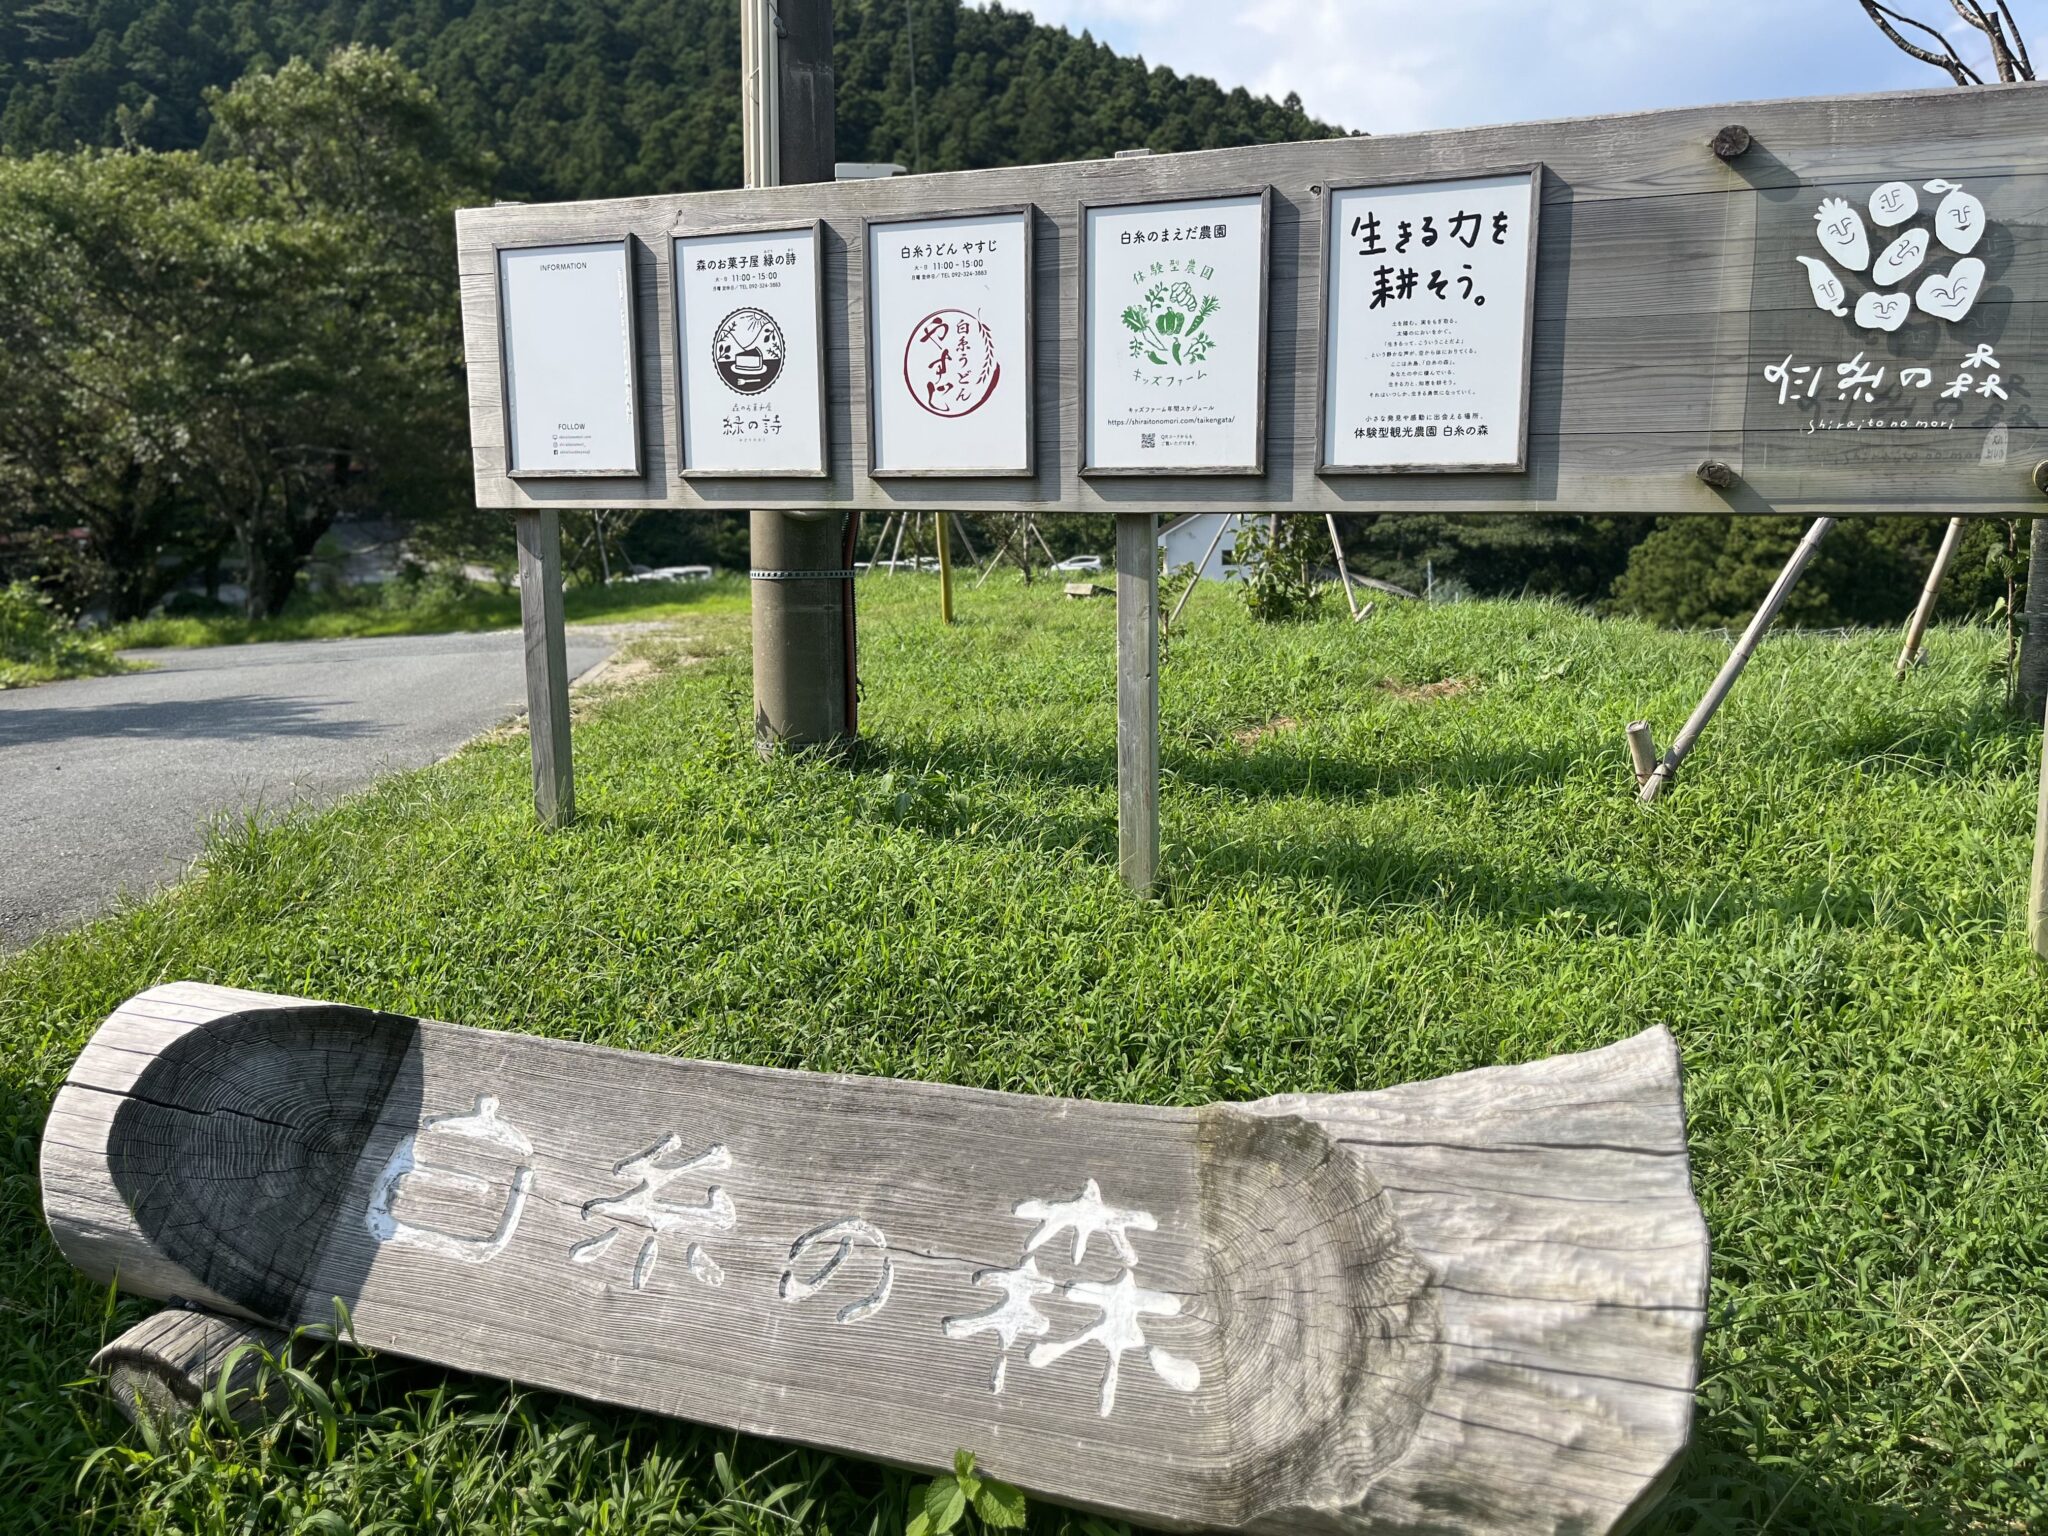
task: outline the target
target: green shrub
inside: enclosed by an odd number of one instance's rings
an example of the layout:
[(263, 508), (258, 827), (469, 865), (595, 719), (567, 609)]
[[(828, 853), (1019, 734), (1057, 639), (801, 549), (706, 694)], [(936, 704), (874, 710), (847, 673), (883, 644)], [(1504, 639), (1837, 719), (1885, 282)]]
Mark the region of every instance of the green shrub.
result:
[(126, 669), (107, 639), (81, 634), (46, 598), (27, 583), (17, 582), (0, 589), (0, 687), (14, 687), (68, 677), (103, 674)]
[(1320, 518), (1284, 516), (1271, 521), (1249, 518), (1237, 537), (1234, 558), (1245, 574), (1241, 589), (1249, 613), (1257, 622), (1268, 623), (1315, 619), (1320, 611), (1324, 588), (1317, 575), (1327, 550), (1322, 541), (1325, 526)]

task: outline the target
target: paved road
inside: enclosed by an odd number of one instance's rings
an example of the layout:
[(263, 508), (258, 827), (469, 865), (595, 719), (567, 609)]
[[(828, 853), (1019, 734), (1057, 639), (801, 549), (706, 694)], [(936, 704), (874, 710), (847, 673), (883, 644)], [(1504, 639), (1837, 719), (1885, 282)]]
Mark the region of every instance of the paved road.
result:
[[(524, 708), (520, 635), (508, 633), (268, 644), (148, 653), (157, 670), (0, 693), (0, 949), (20, 947), (41, 932), (83, 922), (129, 891), (140, 895), (179, 875), (198, 851), (211, 817), (335, 798), (390, 772), (428, 764)], [(613, 649), (609, 638), (570, 631), (569, 662), (573, 675), (593, 667)]]

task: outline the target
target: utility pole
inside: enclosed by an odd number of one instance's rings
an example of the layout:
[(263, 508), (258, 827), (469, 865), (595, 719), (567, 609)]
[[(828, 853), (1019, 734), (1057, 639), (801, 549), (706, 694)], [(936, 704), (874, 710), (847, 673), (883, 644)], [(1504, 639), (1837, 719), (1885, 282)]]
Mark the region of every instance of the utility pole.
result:
[[(851, 513), (755, 511), (750, 514), (755, 743), (764, 758), (786, 750), (845, 747), (857, 735)], [(834, 180), (835, 145), (832, 0), (742, 0), (743, 157), (749, 188)]]

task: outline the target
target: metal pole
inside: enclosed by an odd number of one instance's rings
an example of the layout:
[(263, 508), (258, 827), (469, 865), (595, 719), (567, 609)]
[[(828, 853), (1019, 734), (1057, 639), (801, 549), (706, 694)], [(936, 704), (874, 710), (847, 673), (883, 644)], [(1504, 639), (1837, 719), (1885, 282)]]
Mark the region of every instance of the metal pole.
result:
[(1829, 516), (1816, 519), (1792, 554), (1703, 699), (1681, 729), (1668, 752), (1643, 783), (1638, 798), (1645, 805), (1655, 800), (1688, 754), (1746, 666), (1796, 582), (1835, 520)]
[[(853, 738), (856, 721), (849, 514), (837, 511), (791, 512), (756, 510), (750, 517), (756, 747), (765, 757), (782, 750), (842, 745)], [(741, 0), (743, 157), (748, 187), (832, 181), (835, 158), (832, 0)]]
[(1909, 623), (1901, 651), (1895, 666), (1895, 675), (1901, 678), (1918, 658), (1925, 631), (1931, 619), (1941, 584), (1964, 527), (1964, 518), (1956, 517), (1950, 520)]

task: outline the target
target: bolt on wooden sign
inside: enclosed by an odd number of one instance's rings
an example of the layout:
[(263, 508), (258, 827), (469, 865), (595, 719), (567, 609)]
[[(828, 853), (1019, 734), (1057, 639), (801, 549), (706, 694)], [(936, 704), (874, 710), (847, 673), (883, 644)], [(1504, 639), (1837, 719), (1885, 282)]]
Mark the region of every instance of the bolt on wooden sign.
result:
[[(2048, 453), (2037, 394), (2048, 377), (2048, 94), (2029, 84), (1701, 108), (1582, 120), (748, 191), (467, 210), (458, 217), (478, 501), (486, 507), (953, 508), (1082, 512), (1224, 510), (1660, 513), (2009, 513), (2038, 503), (2032, 470)], [(697, 264), (720, 240), (807, 227), (815, 291), (792, 271), (775, 303), (747, 298), (755, 250), (717, 298), (703, 294)], [(534, 248), (601, 251), (630, 288), (575, 298), (569, 309), (504, 263)], [(817, 398), (819, 415), (741, 409), (745, 388), (772, 373), (783, 394)], [(706, 401), (742, 424), (716, 453), (694, 413)]]
[(948, 1467), (957, 1448), (1033, 1493), (1154, 1525), (1272, 1531), (1614, 1529), (1666, 1478), (1686, 1443), (1704, 1314), (1707, 1238), (1690, 1190), (1676, 1051), (1661, 1029), (1591, 1053), (1368, 1093), (1179, 1109), (1104, 1104), (652, 1057), (187, 983), (144, 992), (106, 1021), (56, 1097), (43, 1142), (44, 1210), (64, 1253), (97, 1280), (280, 1326), (327, 1322), (340, 1296), (366, 1345), (616, 1403), (922, 1467)]

